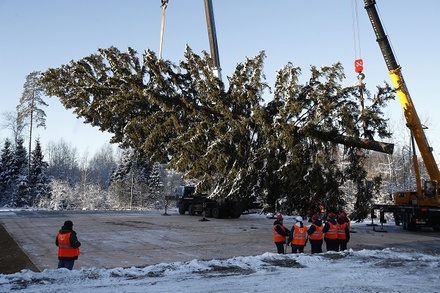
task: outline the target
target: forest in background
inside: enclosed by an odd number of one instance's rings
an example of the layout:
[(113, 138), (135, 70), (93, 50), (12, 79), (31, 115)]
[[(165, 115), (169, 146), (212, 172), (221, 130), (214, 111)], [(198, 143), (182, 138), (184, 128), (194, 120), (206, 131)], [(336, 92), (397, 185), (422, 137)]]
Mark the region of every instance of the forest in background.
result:
[[(44, 153), (38, 140), (32, 153), (31, 167), (28, 171), (27, 152), (21, 139), (15, 144), (6, 138), (1, 149), (0, 176), (0, 207), (28, 207), (58, 210), (67, 209), (92, 210), (99, 209), (164, 209), (165, 196), (174, 195), (174, 191), (177, 186), (185, 184), (181, 174), (172, 170), (168, 170), (162, 164), (151, 164), (136, 157), (133, 151), (118, 151), (116, 154), (110, 144), (104, 146), (90, 158), (78, 154), (74, 146), (69, 145), (63, 140), (48, 145)], [(366, 167), (367, 172), (373, 177), (380, 174), (383, 179), (379, 194), (372, 199), (375, 203), (386, 203), (391, 192), (398, 190), (404, 190), (414, 188), (414, 182), (411, 159), (409, 150), (402, 149), (390, 155), (369, 151)], [(350, 213), (354, 212), (356, 186), (352, 183), (348, 183), (340, 187), (345, 192), (347, 204), (344, 208)], [(278, 200), (280, 210), (285, 199), (281, 196)], [(282, 210), (286, 213), (295, 213), (295, 210)], [(344, 168), (343, 157), (339, 165)], [(7, 165), (13, 172), (8, 172)]]
[(165, 169), (161, 164), (150, 164), (144, 159), (137, 157), (132, 150), (126, 150), (115, 153), (110, 144), (104, 146), (90, 158), (79, 155), (75, 148), (61, 140), (57, 143), (51, 143), (43, 152), (39, 140), (36, 141), (34, 149), (31, 153), (31, 162), (28, 166), (27, 151), (23, 144), (24, 140), (20, 138), (16, 144), (6, 139), (1, 150), (0, 173), (0, 207), (24, 207), (43, 208), (56, 210), (69, 209), (91, 210), (98, 209), (140, 209), (163, 208), (165, 196), (173, 194), (173, 189), (182, 183), (181, 175)]

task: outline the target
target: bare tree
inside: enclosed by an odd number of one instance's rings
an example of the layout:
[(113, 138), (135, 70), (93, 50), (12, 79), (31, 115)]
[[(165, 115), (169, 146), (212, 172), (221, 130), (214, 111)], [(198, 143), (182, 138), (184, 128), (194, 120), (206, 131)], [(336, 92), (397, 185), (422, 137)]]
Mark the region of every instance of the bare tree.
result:
[(14, 145), (17, 145), (17, 142), (19, 138), (20, 138), (24, 128), (26, 127), (26, 124), (24, 124), (23, 125), (24, 121), (18, 119), (18, 114), (19, 113), (10, 111), (8, 112), (3, 112), (2, 115), (4, 120), (1, 125), (3, 129), (8, 129), (12, 131)]
[(80, 168), (78, 160), (77, 161), (78, 156), (77, 149), (70, 145), (65, 142), (64, 139), (60, 139), (57, 143), (50, 142), (46, 148), (47, 160), (49, 164), (48, 173), (52, 178), (63, 180), (67, 182), (73, 186), (79, 182), (81, 177), (80, 174)]
[(88, 167), (91, 174), (88, 178), (88, 181), (101, 186), (101, 188), (105, 189), (109, 186), (111, 173), (117, 167), (116, 158), (111, 144), (104, 144), (93, 156), (88, 162)]

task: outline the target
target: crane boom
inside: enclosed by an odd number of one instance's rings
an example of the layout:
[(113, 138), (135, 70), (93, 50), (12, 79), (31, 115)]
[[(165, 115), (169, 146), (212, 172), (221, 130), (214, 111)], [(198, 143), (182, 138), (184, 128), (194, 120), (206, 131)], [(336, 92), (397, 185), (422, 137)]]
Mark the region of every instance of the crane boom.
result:
[(364, 0), (366, 10), (368, 15), (384, 58), (394, 87), (395, 87), (398, 98), (403, 109), (408, 128), (409, 128), (415, 140), (431, 180), (438, 182), (440, 179), (440, 172), (432, 152), (432, 150), (426, 138), (423, 127), (421, 123), (412, 100), (409, 93), (402, 75), (401, 68), (397, 62), (391, 47), (390, 43), (382, 25), (376, 7), (376, 0)]
[[(375, 210), (379, 210), (381, 223), (386, 222), (384, 213), (393, 213), (394, 219), (397, 226), (402, 222), (403, 229), (411, 231), (423, 227), (429, 227), (436, 231), (440, 231), (440, 199), (438, 185), (440, 175), (438, 167), (433, 155), (432, 150), (425, 136), (424, 129), (421, 123), (407, 88), (400, 67), (397, 62), (388, 39), (381, 23), (376, 7), (376, 0), (364, 0), (365, 7), (387, 66), (391, 79), (399, 100), (403, 108), (406, 121), (411, 133), (411, 141), (413, 152), (413, 161), (417, 187), (417, 191), (399, 191), (394, 193), (394, 205), (380, 204), (373, 204), (371, 208), (371, 214), (373, 219)], [(417, 145), (430, 179), (425, 181), (422, 187), (415, 148), (414, 141)]]
[(205, 5), (205, 11), (207, 24), (208, 34), (210, 46), (211, 56), (213, 64), (213, 68), (216, 73), (217, 77), (221, 79), (221, 71), (219, 53), (216, 32), (213, 9), (212, 0), (206, 0), (204, 1)]

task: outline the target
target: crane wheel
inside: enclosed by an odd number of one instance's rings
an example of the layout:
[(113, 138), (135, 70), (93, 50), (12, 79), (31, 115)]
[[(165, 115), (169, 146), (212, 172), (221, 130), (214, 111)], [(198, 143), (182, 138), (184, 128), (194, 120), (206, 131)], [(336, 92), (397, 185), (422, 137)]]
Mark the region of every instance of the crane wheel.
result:
[(216, 207), (215, 206), (212, 210), (212, 214), (213, 218), (221, 218), (220, 209)]
[(191, 203), (188, 208), (188, 213), (191, 215), (195, 215), (195, 209), (194, 204)]

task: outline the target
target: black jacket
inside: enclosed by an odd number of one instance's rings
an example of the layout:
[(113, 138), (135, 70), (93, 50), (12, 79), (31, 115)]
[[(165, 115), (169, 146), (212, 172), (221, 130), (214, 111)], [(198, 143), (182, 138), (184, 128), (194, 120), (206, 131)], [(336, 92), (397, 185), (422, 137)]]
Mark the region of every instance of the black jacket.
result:
[(307, 230), (308, 235), (312, 235), (316, 230), (315, 224), (317, 226), (322, 226), (322, 220), (314, 220), (313, 223), (315, 225), (311, 225), (308, 230), (308, 232)]
[[(275, 221), (273, 225), (276, 226), (275, 229), (276, 232), (280, 235), (288, 237), (290, 232), (290, 230), (285, 227), (284, 226), (280, 221), (276, 220)], [(282, 226), (285, 228), (284, 231), (281, 227)], [(278, 226), (275, 225), (280, 225)]]

